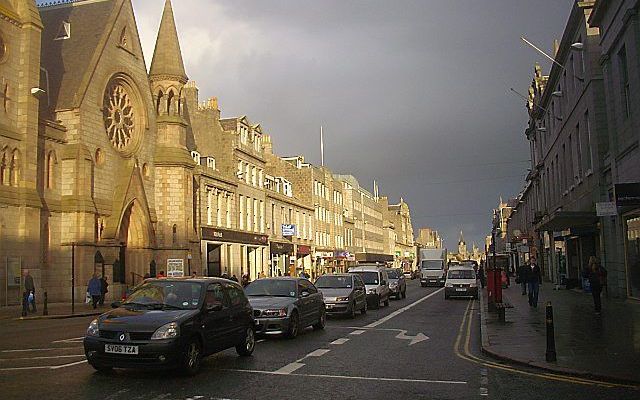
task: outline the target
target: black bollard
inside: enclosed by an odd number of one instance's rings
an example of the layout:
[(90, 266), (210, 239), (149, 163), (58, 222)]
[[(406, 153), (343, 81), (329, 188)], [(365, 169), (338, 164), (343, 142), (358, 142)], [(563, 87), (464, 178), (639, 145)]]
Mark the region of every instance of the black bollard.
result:
[(546, 329), (547, 337), (546, 362), (552, 362), (556, 361), (556, 352), (554, 331), (553, 318), (553, 309), (550, 301), (546, 306)]
[(25, 292), (23, 292), (22, 299), (22, 317), (26, 317), (27, 315), (28, 308), (27, 293)]
[(44, 293), (43, 313), (43, 316), (47, 316), (48, 314), (48, 295), (46, 291)]

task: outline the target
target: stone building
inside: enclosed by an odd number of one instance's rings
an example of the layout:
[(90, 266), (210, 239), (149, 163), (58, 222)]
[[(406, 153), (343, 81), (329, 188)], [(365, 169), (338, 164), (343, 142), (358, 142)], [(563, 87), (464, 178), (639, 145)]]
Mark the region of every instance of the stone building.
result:
[(423, 248), (443, 248), (443, 241), (438, 232), (439, 231), (429, 228), (419, 228), (418, 235), (415, 241), (417, 245)]
[(410, 272), (415, 265), (417, 258), (414, 240), (414, 233), (412, 225), (409, 205), (401, 198), (399, 204), (388, 204), (388, 197), (381, 197), (380, 201), (383, 214), (383, 229), (393, 232), (394, 241), (390, 249), (385, 249), (383, 253), (394, 255), (394, 266)]

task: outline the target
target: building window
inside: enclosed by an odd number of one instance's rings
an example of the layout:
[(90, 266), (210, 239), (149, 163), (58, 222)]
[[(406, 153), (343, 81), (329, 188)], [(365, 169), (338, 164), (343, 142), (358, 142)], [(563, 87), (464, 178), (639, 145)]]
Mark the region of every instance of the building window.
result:
[(232, 198), (230, 194), (226, 199), (227, 199), (226, 204), (226, 211), (225, 209), (226, 215), (226, 226), (227, 228), (231, 228), (232, 227), (231, 218)]
[(252, 184), (254, 187), (257, 186), (257, 170), (255, 166), (251, 168), (251, 180)]
[(215, 158), (213, 157), (207, 157), (207, 167), (214, 170), (216, 169), (216, 165)]
[(176, 245), (177, 241), (177, 226), (175, 223), (172, 228), (172, 241), (173, 245)]
[(574, 165), (575, 163), (578, 178), (581, 179), (583, 175), (583, 170), (582, 147), (582, 134), (580, 130), (580, 126), (579, 122), (576, 126), (576, 131), (575, 136), (576, 140), (575, 147), (575, 151), (576, 155)]
[(222, 202), (222, 194), (218, 193), (216, 197), (216, 225), (218, 226), (222, 226), (221, 214)]
[(592, 171), (592, 167), (593, 159), (591, 143), (591, 135), (590, 128), (589, 113), (587, 110), (584, 115), (584, 120), (583, 124), (584, 130), (584, 136), (585, 150), (583, 153), (585, 158), (586, 164), (585, 169), (587, 174)]
[(240, 195), (239, 200), (239, 213), (238, 211), (239, 217), (239, 228), (240, 230), (244, 230), (244, 196)]
[(265, 233), (265, 205), (264, 201), (261, 200), (260, 203), (260, 223), (259, 221), (260, 227), (260, 233)]
[(630, 116), (630, 100), (628, 68), (626, 49), (624, 45), (618, 53), (619, 72), (620, 76), (621, 92), (621, 103), (624, 117), (627, 118)]
[(206, 209), (207, 221), (207, 225), (212, 225), (212, 201), (213, 191), (211, 190), (207, 190), (207, 204)]
[(54, 188), (55, 176), (55, 165), (57, 162), (54, 151), (50, 151), (47, 158), (47, 187), (48, 189), (52, 189)]
[(196, 151), (191, 151), (191, 155), (194, 161), (197, 165), (200, 165), (200, 153)]
[(248, 231), (252, 230), (252, 219), (251, 215), (252, 201), (250, 198), (246, 198), (246, 228)]

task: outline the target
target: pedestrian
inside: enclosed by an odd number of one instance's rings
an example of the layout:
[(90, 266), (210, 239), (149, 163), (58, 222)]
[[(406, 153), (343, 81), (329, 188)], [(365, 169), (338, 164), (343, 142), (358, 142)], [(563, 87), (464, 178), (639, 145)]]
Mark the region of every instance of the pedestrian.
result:
[(530, 261), (527, 261), (526, 263), (519, 266), (517, 272), (516, 283), (520, 283), (522, 288), (522, 296), (527, 295), (527, 273), (529, 268), (530, 270)]
[(226, 271), (221, 275), (221, 278), (226, 279), (230, 279), (229, 276)]
[[(484, 262), (481, 262), (480, 267), (479, 265), (479, 270), (478, 272), (481, 285), (482, 288), (484, 288), (486, 283), (485, 278), (485, 273)], [(412, 278), (413, 280), (413, 277)]]
[(156, 277), (159, 278), (166, 278), (165, 274), (163, 270), (161, 270), (157, 275)]
[(231, 280), (235, 282), (239, 282), (239, 281), (236, 275), (234, 273), (230, 279)]
[(589, 272), (588, 277), (594, 302), (594, 306), (596, 314), (600, 316), (601, 310), (601, 295), (602, 289), (606, 282), (606, 278), (607, 274), (606, 270), (600, 265), (599, 260), (594, 256), (589, 257)]
[(108, 288), (109, 284), (105, 276), (103, 274), (100, 279), (101, 287), (101, 294), (99, 302), (99, 305), (102, 306), (104, 305), (104, 301), (106, 296), (106, 293), (108, 293)]
[(190, 277), (195, 278), (197, 277), (197, 273), (198, 272), (194, 271), (192, 272), (192, 276)]
[(526, 278), (527, 284), (529, 305), (532, 307), (537, 308), (538, 299), (539, 291), (539, 287), (542, 283), (542, 278), (541, 271), (536, 261), (536, 257), (531, 257), (529, 265), (527, 268)]
[(281, 278), (282, 274), (281, 270), (278, 269), (277, 274), (279, 278), (280, 276)]
[(23, 302), (23, 309), (25, 316), (27, 311), (29, 311), (29, 306), (31, 306), (31, 312), (34, 313), (36, 312), (36, 307), (35, 296), (36, 292), (33, 278), (30, 274), (29, 270), (27, 269), (23, 270), (24, 277), (24, 286), (25, 290), (23, 294), (24, 299)]
[(251, 281), (250, 280), (249, 274), (246, 274), (242, 276), (242, 286), (245, 287), (249, 285)]
[(92, 305), (93, 309), (96, 309), (101, 296), (101, 284), (100, 279), (97, 278), (97, 274), (94, 273), (92, 277), (88, 282), (87, 291), (91, 297)]

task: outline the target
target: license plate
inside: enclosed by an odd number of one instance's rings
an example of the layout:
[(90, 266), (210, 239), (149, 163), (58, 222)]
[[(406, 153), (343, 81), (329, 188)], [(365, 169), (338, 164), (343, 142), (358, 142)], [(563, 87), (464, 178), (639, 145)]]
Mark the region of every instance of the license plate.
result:
[(105, 344), (105, 353), (122, 354), (132, 354), (137, 355), (138, 353), (138, 346), (122, 345), (109, 344)]
[(461, 292), (463, 292), (467, 290), (464, 288), (456, 288), (456, 291)]
[(436, 282), (438, 281), (433, 279), (428, 282)]

